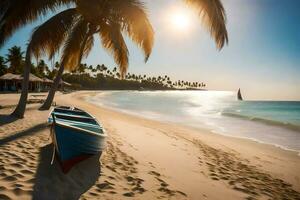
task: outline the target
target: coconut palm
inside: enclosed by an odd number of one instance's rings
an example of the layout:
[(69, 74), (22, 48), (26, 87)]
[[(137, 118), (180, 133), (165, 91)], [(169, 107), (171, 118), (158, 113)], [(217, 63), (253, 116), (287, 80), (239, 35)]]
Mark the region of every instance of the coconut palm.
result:
[[(35, 20), (39, 15), (46, 14), (48, 9), (54, 10), (62, 5), (76, 2), (82, 5), (83, 11), (85, 10), (85, 14), (89, 22), (100, 19), (99, 18), (104, 12), (97, 13), (89, 11), (88, 6), (101, 2), (105, 2), (108, 0), (86, 0), (84, 3), (84, 0), (38, 0), (18, 1), (2, 0), (0, 3), (0, 48), (16, 29), (27, 23)], [(189, 4), (195, 7), (204, 21), (206, 26), (215, 40), (218, 48), (221, 49), (228, 41), (227, 32), (225, 24), (225, 12), (220, 0), (184, 0)], [(17, 116), (22, 116), (25, 110), (27, 95), (29, 73), (29, 69), (28, 67), (24, 71), (24, 77), (22, 87), (22, 93), (17, 108), (13, 114)], [(31, 51), (26, 51), (26, 60), (31, 59)], [(96, 11), (98, 7), (92, 7), (92, 11)], [(30, 66), (30, 60), (26, 62), (26, 66)], [(111, 3), (117, 3), (120, 1), (108, 1)], [(30, 50), (31, 46), (29, 44), (27, 50)]]
[[(63, 45), (64, 45), (61, 62), (61, 66), (55, 79), (51, 89), (45, 102), (40, 109), (49, 109), (53, 100), (58, 84), (64, 70), (65, 69), (71, 70), (76, 67), (80, 66), (80, 62), (83, 56), (87, 56), (92, 48), (95, 34), (99, 35), (102, 42), (103, 47), (112, 53), (115, 60), (123, 77), (127, 70), (128, 66), (128, 50), (122, 32), (124, 32), (136, 43), (143, 49), (146, 61), (150, 55), (153, 43), (153, 30), (145, 12), (143, 4), (137, 0), (118, 0), (110, 1), (92, 0), (95, 4), (92, 5), (84, 0), (78, 0), (75, 8), (66, 10), (53, 17), (36, 29), (32, 36), (31, 42), (33, 46), (31, 50), (34, 56), (39, 57), (41, 53), (46, 53), (50, 57)], [(69, 23), (67, 28), (63, 27), (61, 32), (57, 33), (57, 28), (53, 27), (60, 27), (63, 20)], [(65, 12), (69, 12), (74, 13), (70, 16), (65, 16)], [(94, 16), (90, 15), (94, 12)], [(63, 38), (65, 35), (66, 39)]]
[[(143, 4), (137, 0), (116, 0), (112, 1), (104, 0), (42, 0), (14, 1), (4, 0), (0, 2), (0, 47), (12, 35), (15, 30), (23, 25), (36, 19), (39, 15), (46, 14), (48, 9), (55, 10), (62, 5), (72, 3), (76, 3), (77, 7), (58, 14), (59, 16), (45, 24), (43, 27), (51, 27), (54, 29), (44, 29), (44, 31), (54, 30), (63, 35), (52, 34), (51, 42), (47, 41), (40, 46), (43, 52), (48, 54), (50, 59), (55, 54), (63, 42), (66, 41), (66, 45), (64, 45), (64, 54), (61, 61), (69, 68), (80, 60), (83, 55), (90, 51), (89, 47), (92, 47), (93, 40), (92, 35), (98, 32), (105, 48), (112, 52), (113, 55), (120, 65), (120, 69), (124, 72), (128, 66), (128, 52), (121, 31), (127, 32), (129, 36), (145, 50), (146, 60), (149, 56), (152, 48), (153, 38), (153, 32), (150, 24), (143, 9)], [(32, 54), (38, 57), (37, 49), (34, 43), (30, 43), (27, 47), (24, 74), (21, 96), (18, 105), (12, 115), (22, 118), (25, 110), (28, 93), (28, 85), (30, 68), (29, 67)], [(58, 83), (65, 66), (61, 65), (54, 83), (44, 106), (51, 104)], [(44, 37), (40, 34), (36, 34), (36, 41), (40, 41)], [(80, 45), (75, 45), (74, 39), (81, 39)], [(55, 25), (59, 25), (60, 30), (57, 30)], [(73, 33), (69, 31), (73, 27)], [(42, 32), (39, 26), (39, 33)], [(69, 39), (66, 35), (70, 35)], [(101, 26), (101, 31), (98, 30)], [(49, 49), (43, 49), (44, 47)]]
[(24, 52), (21, 49), (21, 47), (15, 46), (14, 46), (9, 49), (8, 50), (8, 54), (6, 56), (6, 62), (10, 63), (9, 64), (9, 72), (14, 73), (20, 73), (22, 68), (21, 66), (23, 61), (24, 55), (23, 57)]
[(195, 9), (198, 14), (203, 21), (204, 23), (205, 29), (206, 27), (215, 41), (218, 49), (222, 49), (224, 45), (228, 43), (228, 35), (226, 27), (226, 17), (225, 10), (221, 2), (221, 0), (184, 0), (189, 6), (190, 4), (192, 8)]
[(44, 77), (46, 72), (47, 72), (48, 67), (44, 60), (40, 60), (38, 63), (37, 68), (37, 73), (40, 77)]
[(4, 57), (0, 56), (0, 76), (1, 76), (6, 73), (7, 69), (7, 67), (5, 63), (6, 63)]
[(16, 30), (25, 25), (34, 21), (41, 16), (46, 16), (46, 15), (50, 9), (53, 12), (58, 10), (62, 6), (69, 5), (77, 0), (19, 0), (15, 1), (9, 0), (1, 0), (0, 3), (0, 47), (2, 47), (7, 40), (11, 37)]
[(78, 68), (78, 72), (80, 73), (84, 73), (86, 69), (84, 64), (80, 64)]
[[(27, 24), (36, 20), (39, 16), (46, 15), (48, 10), (55, 11), (63, 5), (67, 5), (75, 1), (72, 0), (19, 0), (15, 1), (9, 0), (1, 0), (0, 3), (0, 47), (2, 47), (5, 43), (13, 34), (17, 29)], [(28, 50), (25, 57), (25, 66), (23, 73), (22, 90), (18, 105), (12, 114), (14, 116), (19, 118), (23, 117), (26, 106), (27, 98), (28, 94), (29, 76), (31, 64), (30, 58), (31, 56)], [(29, 49), (30, 45), (26, 48)]]

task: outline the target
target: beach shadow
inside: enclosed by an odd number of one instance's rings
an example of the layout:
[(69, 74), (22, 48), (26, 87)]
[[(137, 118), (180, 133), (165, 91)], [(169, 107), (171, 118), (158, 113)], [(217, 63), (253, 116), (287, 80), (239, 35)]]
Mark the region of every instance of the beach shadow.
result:
[(35, 133), (43, 130), (47, 128), (48, 124), (46, 123), (40, 123), (42, 124), (38, 124), (32, 127), (25, 130), (19, 132), (15, 134), (5, 137), (1, 139), (0, 140), (0, 146), (17, 139), (19, 139), (23, 137), (35, 134)]
[(33, 200), (42, 199), (46, 200), (49, 199), (77, 199), (91, 187), (93, 186), (98, 179), (100, 175), (100, 168), (101, 170), (99, 159), (101, 155), (95, 155), (81, 162), (76, 165), (66, 174), (63, 173), (61, 169), (57, 160), (51, 166), (50, 164), (53, 151), (53, 144), (49, 144), (41, 148), (39, 160), (39, 164), (35, 176), (34, 183)]
[(15, 121), (19, 119), (8, 114), (0, 114), (0, 126), (14, 122)]

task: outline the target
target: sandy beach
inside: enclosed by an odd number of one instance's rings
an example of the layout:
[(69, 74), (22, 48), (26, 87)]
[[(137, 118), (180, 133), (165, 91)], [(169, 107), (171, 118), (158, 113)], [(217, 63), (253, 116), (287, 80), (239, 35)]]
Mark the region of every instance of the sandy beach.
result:
[(19, 120), (12, 119), (8, 116), (18, 101), (18, 94), (0, 94), (0, 168), (0, 199), (143, 199), (300, 199), (300, 157), (296, 152), (288, 151), (269, 145), (263, 144), (248, 140), (228, 137), (212, 133), (207, 130), (195, 129), (180, 125), (155, 121), (127, 114), (106, 108), (93, 105), (83, 100), (88, 95), (93, 95), (94, 92), (83, 91), (67, 94), (58, 94), (55, 99), (57, 105), (72, 105), (88, 111), (102, 123), (108, 134), (107, 147), (101, 157), (94, 156), (78, 164), (67, 174), (62, 173), (57, 162), (50, 166), (52, 149), (47, 120), (49, 111), (38, 111), (39, 104), (29, 104), (24, 118)]

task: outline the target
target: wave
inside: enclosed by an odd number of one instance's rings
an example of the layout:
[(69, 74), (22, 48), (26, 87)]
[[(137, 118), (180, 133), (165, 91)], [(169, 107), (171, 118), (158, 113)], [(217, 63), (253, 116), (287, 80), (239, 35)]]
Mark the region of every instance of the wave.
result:
[(265, 124), (273, 126), (276, 126), (291, 130), (295, 131), (300, 132), (300, 126), (298, 125), (293, 124), (289, 123), (272, 120), (263, 118), (256, 117), (244, 115), (236, 113), (226, 112), (222, 112), (222, 115), (230, 117), (238, 118), (246, 120), (248, 120)]

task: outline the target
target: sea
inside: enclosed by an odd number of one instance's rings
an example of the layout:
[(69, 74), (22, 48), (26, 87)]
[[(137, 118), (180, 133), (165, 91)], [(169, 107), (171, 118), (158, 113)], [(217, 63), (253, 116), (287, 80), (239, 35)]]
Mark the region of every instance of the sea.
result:
[(102, 91), (93, 96), (88, 97), (87, 101), (96, 105), (107, 107), (131, 114), (160, 121), (182, 124), (196, 128), (205, 128), (214, 133), (232, 137), (245, 138), (259, 142), (274, 145), (289, 150), (300, 152), (300, 101), (238, 101), (236, 92), (224, 91), (108, 91), (102, 92)]

